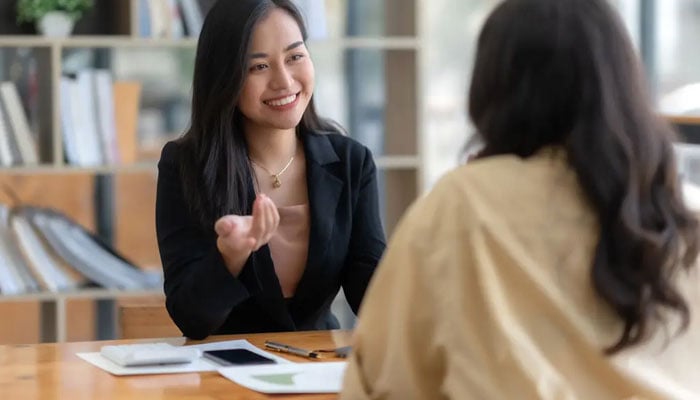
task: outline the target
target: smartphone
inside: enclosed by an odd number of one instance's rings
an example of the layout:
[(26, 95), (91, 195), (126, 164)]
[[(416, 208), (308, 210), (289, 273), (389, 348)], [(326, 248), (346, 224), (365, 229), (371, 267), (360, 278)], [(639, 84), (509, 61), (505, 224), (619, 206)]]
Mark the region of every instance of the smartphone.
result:
[(220, 350), (204, 351), (203, 356), (221, 365), (229, 366), (234, 365), (274, 364), (276, 361), (270, 358), (258, 354), (246, 349), (228, 349), (226, 350)]

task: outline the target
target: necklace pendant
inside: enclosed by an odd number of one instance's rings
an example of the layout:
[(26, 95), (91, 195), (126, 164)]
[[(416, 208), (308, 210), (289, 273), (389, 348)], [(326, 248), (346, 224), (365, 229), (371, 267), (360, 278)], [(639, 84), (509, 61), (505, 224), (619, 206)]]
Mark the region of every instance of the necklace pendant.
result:
[(272, 185), (274, 189), (275, 188), (279, 188), (281, 186), (281, 182), (278, 176), (277, 175), (273, 175), (274, 180)]

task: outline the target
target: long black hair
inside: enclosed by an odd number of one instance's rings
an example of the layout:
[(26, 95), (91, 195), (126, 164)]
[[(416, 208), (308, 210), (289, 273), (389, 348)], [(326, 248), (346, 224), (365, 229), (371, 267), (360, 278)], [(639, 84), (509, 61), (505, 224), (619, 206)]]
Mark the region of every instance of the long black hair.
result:
[[(252, 32), (257, 24), (274, 8), (281, 8), (295, 19), (305, 41), (307, 34), (302, 16), (291, 0), (218, 0), (206, 16), (199, 39), (196, 53), (193, 84), (191, 125), (180, 141), (183, 155), (180, 171), (185, 198), (193, 214), (204, 227), (213, 229), (213, 224), (217, 218), (226, 214), (250, 214), (252, 206), (252, 170), (249, 162), (247, 145), (243, 129), (243, 116), (236, 106), (247, 74), (247, 59)], [(335, 125), (317, 115), (312, 97), (303, 115), (297, 130), (298, 134), (313, 132), (338, 130)]]
[(665, 308), (681, 315), (684, 330), (690, 319), (688, 305), (673, 283), (678, 269), (690, 269), (698, 254), (698, 222), (683, 203), (673, 156), (671, 128), (653, 110), (645, 86), (640, 65), (621, 22), (606, 0), (505, 0), (489, 17), (480, 35), (469, 97), (469, 114), (484, 144), (480, 157), (502, 154), (515, 154), (526, 158), (547, 144), (563, 145), (581, 186), (599, 218), (600, 236), (594, 255), (591, 276), (595, 291), (625, 324), (619, 339), (604, 350), (609, 354), (644, 341), (655, 324), (663, 321), (660, 311)]

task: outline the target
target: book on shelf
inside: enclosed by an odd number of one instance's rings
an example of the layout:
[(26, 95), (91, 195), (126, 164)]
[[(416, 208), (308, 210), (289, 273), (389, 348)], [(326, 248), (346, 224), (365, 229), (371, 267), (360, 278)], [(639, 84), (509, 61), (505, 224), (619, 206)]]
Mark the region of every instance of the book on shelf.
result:
[(74, 102), (70, 105), (75, 108), (72, 114), (74, 120), (73, 129), (77, 131), (76, 137), (80, 140), (77, 142), (79, 153), (82, 155), (86, 165), (99, 165), (104, 164), (105, 160), (103, 156), (104, 152), (97, 121), (98, 117), (98, 113), (95, 85), (95, 70), (89, 69), (78, 70), (75, 82), (75, 91)]
[(43, 239), (24, 215), (14, 213), (10, 218), (10, 225), (17, 241), (21, 253), (26, 261), (28, 266), (37, 277), (43, 289), (53, 292), (57, 292), (74, 290), (80, 287), (81, 282), (75, 279), (74, 275), (67, 273), (66, 269), (45, 244)]
[(131, 82), (126, 83), (114, 81), (109, 71), (101, 69), (83, 69), (74, 76), (62, 76), (60, 83), (60, 113), (64, 147), (66, 159), (69, 164), (88, 167), (106, 164), (111, 165), (122, 164), (134, 162), (136, 158), (138, 113), (140, 90), (140, 84)]
[(11, 232), (9, 224), (9, 208), (0, 204), (0, 294), (11, 295), (38, 291), (40, 287), (36, 279), (29, 270), (18, 249), (17, 244)]
[(138, 6), (137, 10), (138, 16), (137, 20), (138, 24), (138, 31), (140, 37), (150, 37), (152, 31), (150, 13), (150, 0), (138, 0)]
[(177, 39), (181, 38), (185, 36), (185, 28), (183, 20), (181, 11), (178, 4), (178, 0), (160, 0), (164, 2), (165, 8), (167, 14), (168, 26), (168, 37)]
[(5, 167), (13, 165), (16, 159), (16, 155), (14, 150), (12, 149), (17, 147), (13, 145), (13, 137), (6, 110), (0, 99), (0, 164)]
[(145, 272), (136, 267), (117, 254), (98, 239), (92, 236), (85, 230), (65, 217), (53, 211), (41, 209), (32, 209), (27, 212), (31, 220), (40, 230), (55, 251), (82, 274), (101, 286), (107, 288), (133, 290), (153, 287), (157, 287), (160, 283), (159, 275)]
[(182, 15), (185, 22), (185, 26), (187, 31), (187, 36), (194, 37), (199, 37), (200, 32), (203, 24), (203, 16), (202, 9), (197, 1), (198, 0), (178, 0)]
[(171, 29), (171, 21), (172, 15), (169, 10), (168, 0), (149, 0), (150, 4), (151, 20), (152, 33), (153, 37), (162, 38), (170, 37)]
[(156, 288), (162, 285), (162, 273), (142, 270), (127, 260), (116, 251), (77, 223), (55, 210), (28, 206), (10, 208), (0, 205), (0, 278), (0, 295), (20, 294), (42, 290), (52, 292), (74, 291), (82, 288), (98, 286), (111, 289), (128, 290), (139, 290)]
[(7, 108), (2, 104), (2, 100), (0, 100), (0, 112), (2, 114), (7, 132), (8, 138), (8, 142), (10, 149), (12, 161), (12, 165), (22, 165), (22, 157), (19, 149), (19, 145), (17, 141), (10, 122)]
[(62, 132), (63, 145), (66, 161), (70, 164), (80, 166), (88, 166), (100, 164), (98, 158), (99, 152), (93, 149), (91, 145), (94, 141), (92, 134), (85, 127), (85, 118), (83, 114), (91, 111), (83, 107), (85, 102), (81, 100), (81, 93), (76, 78), (67, 76), (61, 77), (60, 88), (60, 108)]
[(214, 3), (210, 0), (139, 0), (137, 9), (138, 15), (138, 32), (141, 37), (166, 38), (198, 37), (203, 24), (204, 16)]
[[(39, 161), (37, 145), (29, 124), (28, 118), (23, 106), (15, 83), (11, 81), (0, 82), (0, 101), (2, 104), (3, 125), (6, 130), (6, 141), (4, 146), (0, 141), (0, 157), (7, 157), (6, 152), (7, 148), (2, 149), (5, 145), (10, 146), (11, 158), (11, 164), (20, 164), (33, 165), (38, 164)], [(12, 149), (16, 146), (16, 153)]]
[[(77, 143), (81, 139), (76, 136), (76, 131), (74, 127), (74, 123), (79, 123), (78, 109), (73, 110), (78, 104), (74, 98), (77, 94), (76, 84), (72, 78), (66, 76), (62, 76), (59, 84), (61, 128), (62, 134), (62, 143), (66, 159), (69, 164), (78, 165), (82, 165), (83, 161), (79, 152)], [(74, 117), (74, 111), (76, 114)]]
[(126, 164), (134, 163), (136, 161), (138, 152), (138, 122), (142, 84), (135, 81), (115, 81), (113, 85), (113, 98), (117, 144), (118, 151), (121, 163)]
[(116, 134), (115, 111), (113, 88), (113, 80), (110, 71), (102, 69), (94, 70), (94, 77), (93, 87), (96, 100), (96, 117), (98, 129), (97, 135), (101, 138), (100, 142), (102, 146), (103, 158), (106, 163), (111, 164), (117, 164), (120, 160)]

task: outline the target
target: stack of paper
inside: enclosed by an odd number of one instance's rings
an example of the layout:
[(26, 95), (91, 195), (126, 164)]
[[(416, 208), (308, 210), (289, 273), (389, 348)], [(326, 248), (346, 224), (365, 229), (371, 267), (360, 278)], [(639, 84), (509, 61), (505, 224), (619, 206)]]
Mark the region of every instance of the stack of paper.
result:
[(340, 391), (347, 362), (309, 362), (307, 363), (264, 365), (227, 367), (217, 370), (220, 374), (240, 385), (255, 391), (274, 394), (297, 393), (336, 393)]
[[(99, 368), (117, 376), (128, 375), (136, 375), (159, 374), (217, 371), (221, 366), (205, 358), (201, 358), (191, 363), (166, 365), (122, 367), (105, 358), (98, 352), (90, 353), (77, 353), (77, 356)], [(245, 349), (261, 355), (267, 358), (274, 359), (279, 365), (284, 364), (291, 364), (291, 362), (275, 354), (263, 350), (256, 347), (246, 340), (232, 340), (190, 346), (202, 351), (211, 350), (236, 349)]]

